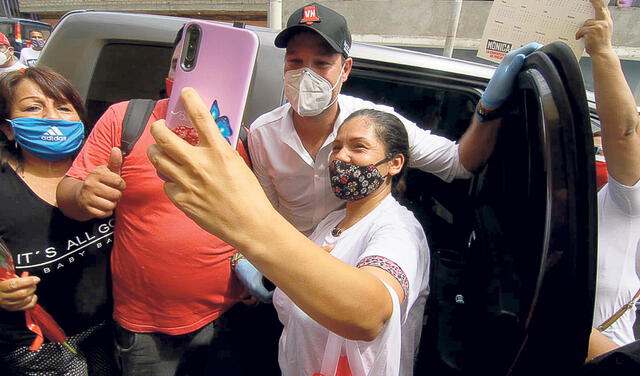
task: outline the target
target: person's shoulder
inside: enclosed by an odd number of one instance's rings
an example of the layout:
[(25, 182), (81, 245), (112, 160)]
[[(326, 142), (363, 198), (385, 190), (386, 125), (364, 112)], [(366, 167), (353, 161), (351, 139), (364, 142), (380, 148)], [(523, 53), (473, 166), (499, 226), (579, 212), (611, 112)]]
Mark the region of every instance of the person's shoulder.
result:
[[(623, 201), (628, 202), (628, 200), (636, 201), (640, 200), (640, 179), (633, 185), (626, 185), (621, 183), (616, 180), (613, 176), (609, 175), (609, 178), (607, 182), (598, 193), (598, 199), (601, 200), (608, 198), (615, 201)], [(628, 206), (626, 203), (624, 206)]]
[(18, 60), (16, 60), (15, 64), (10, 67), (11, 68), (12, 68), (11, 70), (25, 69), (28, 68), (28, 67)]
[(341, 110), (345, 110), (350, 113), (363, 109), (373, 109), (388, 112), (394, 112), (394, 108), (386, 105), (378, 104), (361, 98), (348, 95), (344, 94), (339, 94), (339, 101)]
[(157, 100), (153, 111), (153, 116), (157, 119), (165, 119), (168, 108), (169, 98), (163, 98), (165, 99), (161, 99)]
[(123, 101), (114, 103), (115, 104), (110, 105), (105, 114), (110, 112), (118, 117), (123, 118), (128, 106), (130, 101), (128, 99), (127, 101)]
[(261, 132), (268, 129), (272, 129), (279, 128), (283, 121), (289, 114), (291, 106), (287, 103), (284, 104), (258, 117), (250, 126), (250, 134), (256, 132)]
[(93, 133), (101, 128), (103, 130), (112, 129), (116, 132), (121, 132), (121, 126), (125, 116), (128, 105), (130, 101), (126, 100), (128, 101), (123, 101), (112, 104), (104, 111), (96, 123), (92, 132)]
[[(125, 101), (117, 102), (109, 106), (108, 110), (105, 112), (111, 112), (117, 116), (123, 118), (127, 110), (129, 104), (132, 100), (127, 100)], [(166, 111), (168, 106), (168, 99), (161, 99), (156, 101), (153, 112), (154, 115), (162, 113), (162, 119), (166, 115)]]
[(640, 217), (640, 180), (633, 185), (626, 185), (619, 182), (609, 175), (607, 184), (602, 187), (598, 193), (598, 201), (600, 206), (606, 206), (612, 203), (618, 207), (624, 214), (634, 217)]
[(10, 65), (12, 66), (4, 67), (0, 68), (0, 73), (5, 73), (10, 72), (24, 68), (28, 68), (23, 64), (18, 60), (18, 59), (14, 57), (13, 62), (14, 60), (14, 64)]
[(613, 177), (609, 174), (607, 183), (601, 190), (601, 191), (606, 189), (611, 190), (620, 191), (631, 194), (640, 194), (640, 179), (633, 185), (626, 185), (619, 182)]
[(417, 234), (424, 234), (423, 230), (421, 225), (412, 212), (407, 208), (398, 202), (394, 197), (390, 195), (384, 201), (380, 203), (373, 226), (379, 228), (384, 227), (398, 229), (396, 230), (404, 229)]

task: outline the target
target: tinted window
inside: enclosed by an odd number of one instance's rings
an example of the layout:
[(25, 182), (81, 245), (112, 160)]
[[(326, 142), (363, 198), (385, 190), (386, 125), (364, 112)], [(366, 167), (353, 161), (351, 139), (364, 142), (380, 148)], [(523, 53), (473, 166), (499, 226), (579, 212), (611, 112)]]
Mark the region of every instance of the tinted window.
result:
[(49, 28), (45, 28), (40, 25), (36, 25), (27, 23), (20, 23), (21, 25), (22, 40), (28, 40), (29, 38), (29, 33), (33, 30), (40, 31), (43, 35), (45, 39), (49, 39), (48, 38), (50, 34), (50, 30)]
[[(459, 139), (467, 128), (472, 118), (479, 93), (467, 87), (460, 86), (445, 78), (434, 75), (427, 77), (420, 77), (414, 72), (385, 71), (384, 67), (375, 68), (363, 67), (355, 67), (341, 92), (392, 107), (397, 112), (421, 127), (452, 140)], [(433, 256), (445, 251), (452, 258), (466, 246), (470, 230), (469, 220), (471, 212), (468, 200), (469, 180), (456, 180), (449, 184), (431, 174), (411, 169), (407, 177), (407, 186), (403, 203), (412, 210), (425, 229)]]
[(89, 89), (87, 99), (87, 106), (89, 114), (89, 120), (93, 124), (110, 104), (122, 101), (137, 98), (158, 99), (165, 96), (165, 78), (167, 73), (172, 52), (170, 47), (116, 43), (104, 45), (98, 59)]
[(13, 24), (7, 23), (0, 23), (0, 31), (8, 37), (10, 38), (13, 37), (14, 33), (14, 29)]
[(433, 132), (454, 139), (459, 138), (465, 131), (471, 119), (479, 96), (468, 91), (444, 85), (431, 86), (426, 82), (402, 82), (402, 78), (395, 75), (388, 75), (381, 73), (362, 72), (354, 70), (342, 91), (343, 93), (371, 101), (375, 103), (391, 106), (400, 114), (424, 128), (429, 129)]

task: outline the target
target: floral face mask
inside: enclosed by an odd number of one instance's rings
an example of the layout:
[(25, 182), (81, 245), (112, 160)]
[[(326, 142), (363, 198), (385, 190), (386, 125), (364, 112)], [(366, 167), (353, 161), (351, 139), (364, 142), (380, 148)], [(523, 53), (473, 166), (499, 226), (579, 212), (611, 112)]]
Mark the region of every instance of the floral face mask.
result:
[(332, 161), (329, 168), (331, 185), (334, 193), (339, 199), (353, 201), (363, 199), (379, 188), (383, 183), (386, 176), (382, 176), (377, 168), (381, 164), (390, 160), (388, 157), (377, 163), (363, 166), (358, 166), (341, 161), (337, 159)]

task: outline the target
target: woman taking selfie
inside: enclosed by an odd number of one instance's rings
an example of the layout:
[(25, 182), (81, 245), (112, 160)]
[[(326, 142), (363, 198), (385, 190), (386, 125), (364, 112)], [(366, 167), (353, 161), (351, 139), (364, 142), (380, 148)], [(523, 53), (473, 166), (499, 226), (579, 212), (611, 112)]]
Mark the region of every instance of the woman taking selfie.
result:
[(336, 374), (369, 375), (412, 375), (413, 355), (419, 342), (424, 306), (428, 289), (428, 246), (421, 226), (409, 211), (400, 205), (391, 194), (406, 169), (408, 141), (402, 123), (392, 115), (372, 110), (364, 110), (352, 114), (339, 129), (329, 161), (333, 191), (347, 202), (346, 209), (329, 213), (308, 240), (274, 210), (255, 178), (215, 129), (205, 106), (192, 89), (182, 91), (182, 99), (199, 132), (201, 145), (194, 148), (178, 138), (159, 121), (153, 125), (152, 132), (157, 143), (149, 149), (149, 157), (159, 171), (171, 179), (164, 188), (173, 202), (199, 225), (235, 246), (278, 287), (273, 300), (284, 328), (280, 341), (279, 364), (284, 375), (332, 375)]

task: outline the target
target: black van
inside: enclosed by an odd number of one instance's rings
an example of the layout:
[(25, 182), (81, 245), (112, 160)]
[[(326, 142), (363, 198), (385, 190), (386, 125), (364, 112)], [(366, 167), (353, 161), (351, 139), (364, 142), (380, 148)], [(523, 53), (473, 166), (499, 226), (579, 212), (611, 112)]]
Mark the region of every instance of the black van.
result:
[(52, 30), (52, 26), (46, 23), (28, 19), (0, 17), (0, 32), (6, 35), (15, 51), (16, 56), (19, 56), (21, 49), (28, 46), (27, 42), (29, 39), (29, 33), (33, 30), (41, 31), (47, 40)]

